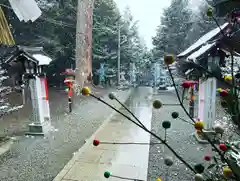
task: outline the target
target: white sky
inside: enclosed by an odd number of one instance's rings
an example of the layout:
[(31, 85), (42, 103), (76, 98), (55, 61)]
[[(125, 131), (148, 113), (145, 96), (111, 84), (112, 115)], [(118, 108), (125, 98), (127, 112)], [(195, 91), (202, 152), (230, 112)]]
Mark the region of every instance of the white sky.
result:
[(148, 48), (152, 48), (152, 38), (156, 33), (156, 29), (157, 27), (160, 23), (160, 17), (163, 10), (165, 8), (170, 5), (171, 0), (121, 0), (115, 0), (121, 12), (123, 12), (126, 6), (130, 6), (132, 14), (135, 20), (139, 20), (139, 30), (140, 34), (144, 39)]

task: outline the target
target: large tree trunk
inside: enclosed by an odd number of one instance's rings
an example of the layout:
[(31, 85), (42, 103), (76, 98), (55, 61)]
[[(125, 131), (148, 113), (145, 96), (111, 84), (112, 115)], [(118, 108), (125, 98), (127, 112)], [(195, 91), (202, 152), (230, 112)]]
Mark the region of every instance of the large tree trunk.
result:
[(77, 24), (76, 31), (76, 84), (78, 88), (82, 88), (87, 81), (88, 83), (88, 77), (92, 75), (92, 65), (91, 61), (92, 55), (91, 51), (92, 47), (92, 24), (93, 4), (93, 0), (78, 0)]

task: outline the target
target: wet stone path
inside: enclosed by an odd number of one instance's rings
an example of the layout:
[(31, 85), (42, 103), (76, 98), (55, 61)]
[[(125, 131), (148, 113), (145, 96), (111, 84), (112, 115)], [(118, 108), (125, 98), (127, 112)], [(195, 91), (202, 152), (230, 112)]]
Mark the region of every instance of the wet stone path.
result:
[[(106, 180), (113, 181), (121, 181), (122, 179), (111, 176), (109, 179), (104, 178), (104, 172), (109, 171), (113, 175), (120, 177), (146, 181), (147, 176), (149, 149), (149, 145), (125, 144), (103, 144), (103, 142), (112, 143), (149, 143), (150, 139), (150, 135), (125, 118), (117, 113), (112, 117), (111, 117), (107, 123), (102, 126), (92, 138), (77, 152), (71, 160), (57, 176), (54, 181), (63, 181), (67, 180), (72, 181), (102, 181)], [(142, 122), (148, 129), (151, 129), (151, 123), (152, 111), (151, 100), (152, 88), (143, 87), (134, 90), (134, 94), (129, 99), (126, 104), (130, 109)], [(100, 145), (96, 147), (92, 145), (93, 139), (96, 139), (100, 141)], [(129, 116), (129, 113), (121, 107), (120, 111)]]

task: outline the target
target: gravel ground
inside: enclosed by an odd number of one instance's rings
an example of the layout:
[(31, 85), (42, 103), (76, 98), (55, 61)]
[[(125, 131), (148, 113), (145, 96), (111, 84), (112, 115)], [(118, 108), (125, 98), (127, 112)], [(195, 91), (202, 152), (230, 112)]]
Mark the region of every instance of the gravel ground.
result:
[[(206, 153), (212, 153), (211, 149), (209, 145), (203, 145), (198, 143), (193, 135), (194, 131), (195, 131), (192, 125), (183, 122), (179, 120), (172, 120), (171, 113), (175, 111), (179, 113), (180, 117), (184, 118), (188, 120), (185, 114), (180, 106), (167, 106), (157, 110), (153, 108), (152, 123), (152, 131), (164, 138), (164, 131), (162, 127), (162, 123), (165, 119), (171, 121), (171, 127), (167, 133), (167, 139), (169, 143), (175, 151), (187, 161), (190, 165), (194, 165), (198, 163), (204, 163), (203, 158)], [(149, 160), (148, 177), (148, 181), (155, 181), (159, 176), (164, 181), (189, 181), (193, 180), (193, 173), (183, 164), (176, 158), (173, 155), (167, 148), (162, 145), (157, 145), (153, 146), (150, 146)], [(153, 101), (157, 99), (166, 104), (170, 104), (177, 103), (177, 98), (175, 94), (170, 92), (163, 91), (157, 95), (153, 95)], [(164, 164), (164, 158), (167, 156), (172, 156), (174, 160), (174, 165), (168, 169)], [(225, 114), (221, 108), (217, 105), (217, 110), (218, 118), (223, 118)], [(151, 137), (151, 141), (157, 141), (155, 138)]]
[[(11, 149), (11, 152), (0, 158), (0, 181), (52, 181), (54, 178), (64, 166), (71, 158), (75, 151), (76, 151), (84, 144), (84, 140), (90, 137), (92, 134), (113, 111), (96, 100), (89, 97), (87, 97), (76, 106), (75, 105), (73, 113), (69, 115), (65, 114), (64, 106), (59, 101), (55, 109), (51, 105), (52, 121), (53, 130), (44, 137), (20, 137), (19, 141), (14, 144)], [(127, 99), (129, 95), (129, 91), (118, 91), (117, 95), (122, 101)], [(110, 101), (114, 106), (119, 107), (116, 101)], [(106, 95), (103, 99), (109, 100)]]
[[(0, 137), (9, 136), (20, 136), (25, 134), (28, 130), (28, 124), (31, 123), (31, 117), (32, 111), (31, 98), (27, 94), (26, 99), (26, 103), (23, 108), (4, 116), (0, 118)], [(51, 88), (49, 91), (49, 102), (51, 114), (51, 116), (60, 115), (62, 115), (68, 113), (68, 98), (67, 94), (64, 90)], [(86, 104), (86, 101), (89, 101), (89, 98), (86, 99), (86, 98), (82, 96), (77, 96), (79, 97), (74, 97), (73, 101), (73, 109), (74, 109), (78, 107), (78, 106)], [(21, 94), (15, 94), (10, 94), (9, 98), (11, 105), (19, 105), (22, 103), (22, 99)], [(109, 91), (110, 92), (116, 90), (111, 88), (107, 89), (93, 88), (91, 90), (99, 96), (107, 95)], [(77, 104), (75, 108), (74, 108), (75, 104), (76, 102)]]

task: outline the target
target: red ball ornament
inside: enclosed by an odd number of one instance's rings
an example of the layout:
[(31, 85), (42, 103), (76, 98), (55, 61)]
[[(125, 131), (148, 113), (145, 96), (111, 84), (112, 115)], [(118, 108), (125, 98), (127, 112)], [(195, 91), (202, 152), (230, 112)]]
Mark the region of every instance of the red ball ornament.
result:
[(100, 141), (98, 140), (93, 140), (93, 144), (94, 146), (98, 146), (100, 143)]
[(227, 144), (223, 144), (223, 143), (219, 145), (219, 149), (223, 151), (226, 151), (228, 149), (226, 145)]
[(228, 91), (227, 90), (223, 90), (220, 92), (220, 96), (224, 97), (228, 95)]
[(204, 158), (205, 161), (210, 161), (211, 160), (211, 156), (209, 155), (205, 155)]
[(186, 81), (182, 83), (182, 87), (185, 88), (190, 88), (191, 84), (190, 82)]

